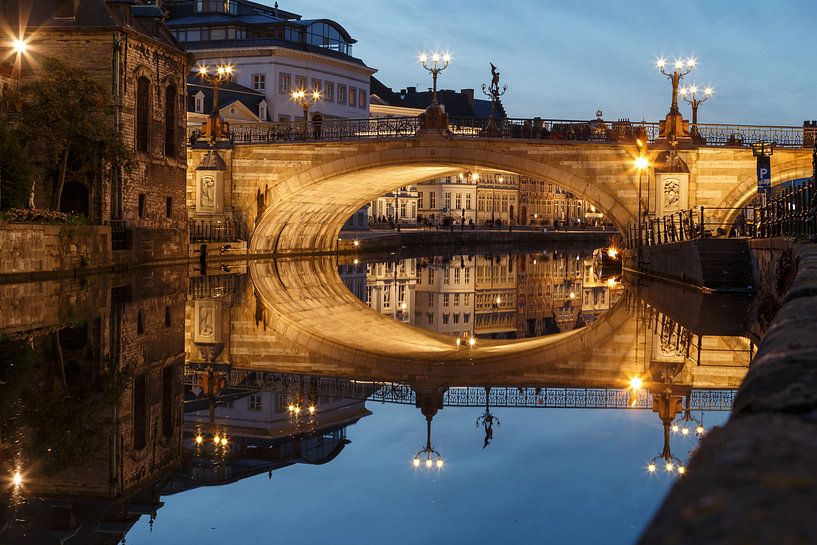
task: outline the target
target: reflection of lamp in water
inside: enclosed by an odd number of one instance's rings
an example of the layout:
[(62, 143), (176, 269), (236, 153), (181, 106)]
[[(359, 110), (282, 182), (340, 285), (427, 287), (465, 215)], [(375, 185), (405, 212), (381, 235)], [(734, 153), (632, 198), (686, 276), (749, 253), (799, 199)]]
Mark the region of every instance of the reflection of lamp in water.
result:
[(485, 413), (476, 419), (476, 425), (477, 429), (482, 424), (485, 434), (483, 449), (489, 445), (493, 437), (493, 427), (494, 421), (499, 428), (500, 424), (499, 419), (492, 415), (490, 411), (490, 387), (485, 387)]
[(702, 419), (698, 419), (692, 416), (690, 406), (690, 397), (688, 394), (685, 398), (685, 404), (683, 417), (675, 420), (672, 424), (671, 429), (672, 433), (678, 433), (684, 436), (688, 436), (690, 433), (690, 424), (694, 423), (696, 427), (692, 428), (695, 435), (700, 438), (705, 433), (705, 429), (702, 422)]
[(670, 445), (670, 434), (673, 421), (682, 408), (682, 395), (676, 392), (676, 388), (671, 386), (666, 378), (675, 376), (674, 370), (677, 366), (672, 363), (668, 363), (658, 370), (660, 374), (664, 375), (664, 384), (659, 383), (660, 391), (653, 394), (653, 411), (657, 413), (663, 424), (663, 448), (661, 453), (653, 458), (647, 465), (648, 472), (653, 473), (657, 471), (659, 462), (663, 461), (663, 469), (668, 473), (676, 473), (681, 476), (686, 473), (686, 468), (681, 460), (672, 453)]
[(431, 442), (431, 428), (432, 416), (426, 416), (427, 426), (427, 439), (425, 447), (418, 451), (413, 458), (413, 467), (418, 468), (422, 463), (426, 468), (431, 468), (435, 466), (440, 470), (443, 466), (444, 462), (441, 453), (432, 447)]
[(416, 453), (412, 461), (413, 466), (417, 468), (423, 465), (427, 468), (437, 467), (438, 469), (442, 469), (444, 463), (443, 458), (440, 452), (433, 448), (431, 441), (431, 426), (432, 420), (437, 411), (443, 407), (445, 388), (417, 388), (415, 402), (416, 406), (421, 409), (422, 414), (426, 417), (427, 431), (426, 445)]
[(15, 488), (19, 488), (22, 486), (23, 482), (23, 477), (21, 471), (18, 469), (13, 473), (12, 478), (12, 483), (14, 487)]

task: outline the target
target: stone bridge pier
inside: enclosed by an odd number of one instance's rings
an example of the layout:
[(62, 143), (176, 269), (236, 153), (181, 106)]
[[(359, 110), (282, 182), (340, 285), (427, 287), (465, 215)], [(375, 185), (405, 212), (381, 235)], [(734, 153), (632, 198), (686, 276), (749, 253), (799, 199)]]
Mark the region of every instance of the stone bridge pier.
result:
[[(586, 200), (605, 213), (608, 219), (622, 230), (636, 219), (640, 194), (643, 209), (658, 217), (686, 208), (710, 207), (713, 221), (732, 221), (739, 214), (735, 208), (749, 203), (756, 193), (755, 161), (750, 148), (701, 147), (670, 152), (656, 149), (649, 158), (658, 165), (668, 153), (675, 153), (682, 168), (671, 171), (654, 167), (640, 175), (633, 165), (638, 150), (632, 144), (578, 141), (472, 138), (429, 133), (411, 138), (335, 141), (285, 142), (224, 146), (214, 152), (195, 148), (188, 150), (187, 202), (191, 220), (235, 220), (245, 225), (251, 254), (286, 254), (334, 251), (341, 225), (365, 203), (393, 189), (437, 177), (484, 169), (505, 171), (551, 182)], [(808, 150), (782, 149), (772, 157), (773, 184), (810, 175), (811, 159)]]

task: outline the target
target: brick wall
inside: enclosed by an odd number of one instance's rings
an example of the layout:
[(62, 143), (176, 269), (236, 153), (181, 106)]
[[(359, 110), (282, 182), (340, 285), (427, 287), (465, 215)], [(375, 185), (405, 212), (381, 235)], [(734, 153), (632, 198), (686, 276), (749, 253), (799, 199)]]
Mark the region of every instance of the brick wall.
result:
[(0, 263), (0, 275), (5, 274), (91, 269), (111, 265), (111, 255), (110, 228), (103, 226), (41, 225), (36, 224), (0, 224), (0, 252), (4, 256)]

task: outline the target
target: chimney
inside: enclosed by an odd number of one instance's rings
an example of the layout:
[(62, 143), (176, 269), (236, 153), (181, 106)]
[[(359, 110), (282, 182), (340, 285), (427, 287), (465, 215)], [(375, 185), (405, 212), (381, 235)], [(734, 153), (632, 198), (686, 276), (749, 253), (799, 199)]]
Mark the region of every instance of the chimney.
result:
[(417, 88), (415, 87), (407, 87), (407, 89), (406, 90), (408, 94), (416, 94), (417, 92)]
[(469, 102), (469, 103), (473, 105), (474, 101), (474, 89), (461, 89), (460, 93), (465, 96), (466, 96)]

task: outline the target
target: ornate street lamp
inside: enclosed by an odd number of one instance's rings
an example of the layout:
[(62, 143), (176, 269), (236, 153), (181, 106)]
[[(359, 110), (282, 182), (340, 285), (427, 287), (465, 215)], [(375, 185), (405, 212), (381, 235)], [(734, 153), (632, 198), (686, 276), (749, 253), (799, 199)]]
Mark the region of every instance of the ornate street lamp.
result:
[(322, 99), (320, 91), (317, 89), (313, 89), (311, 93), (306, 91), (305, 89), (297, 89), (292, 92), (290, 100), (294, 103), (298, 104), (302, 109), (304, 114), (304, 138), (308, 133), (308, 116), (310, 107), (315, 105)]
[(205, 126), (205, 135), (209, 136), (209, 140), (212, 147), (218, 138), (227, 136), (227, 124), (221, 119), (218, 104), (218, 93), (221, 85), (232, 80), (235, 74), (231, 65), (220, 65), (216, 66), (214, 73), (210, 73), (208, 66), (201, 64), (198, 68), (198, 77), (213, 86), (213, 110)]
[(449, 53), (442, 54), (438, 52), (431, 53), (430, 59), (432, 64), (430, 67), (428, 63), (430, 57), (424, 52), (419, 55), (419, 61), (422, 67), (428, 71), (432, 75), (433, 81), (433, 93), (432, 104), (438, 104), (437, 95), (437, 80), (439, 73), (446, 69), (449, 65), (451, 61), (451, 57)]
[(500, 74), (496, 66), (490, 63), (492, 76), (490, 85), (482, 84), (482, 90), (484, 95), (490, 97), (491, 103), (488, 126), (486, 130), (488, 136), (496, 136), (498, 131), (495, 123), (495, 118), (498, 104), (501, 96), (504, 95), (507, 89), (507, 85), (504, 85), (500, 88), (499, 82), (500, 78)]
[(683, 119), (678, 107), (678, 93), (680, 81), (693, 70), (696, 64), (696, 59), (690, 57), (686, 61), (679, 59), (674, 62), (672, 72), (667, 71), (667, 63), (665, 59), (661, 58), (656, 61), (656, 66), (661, 74), (667, 77), (672, 83), (672, 99), (671, 108), (665, 119), (660, 136), (664, 138), (676, 137), (688, 137), (689, 135), (685, 129)]
[(443, 458), (440, 452), (433, 448), (431, 444), (431, 426), (432, 418), (431, 414), (426, 416), (427, 426), (427, 439), (425, 447), (419, 450), (415, 455), (412, 462), (414, 467), (418, 468), (422, 465), (429, 469), (436, 466), (438, 469), (442, 469), (444, 464)]
[(708, 86), (703, 90), (703, 98), (698, 98), (697, 94), (698, 88), (695, 84), (688, 87), (684, 87), (679, 90), (680, 94), (685, 101), (691, 105), (692, 109), (692, 124), (691, 131), (693, 135), (697, 135), (697, 114), (699, 106), (713, 96), (713, 89)]

